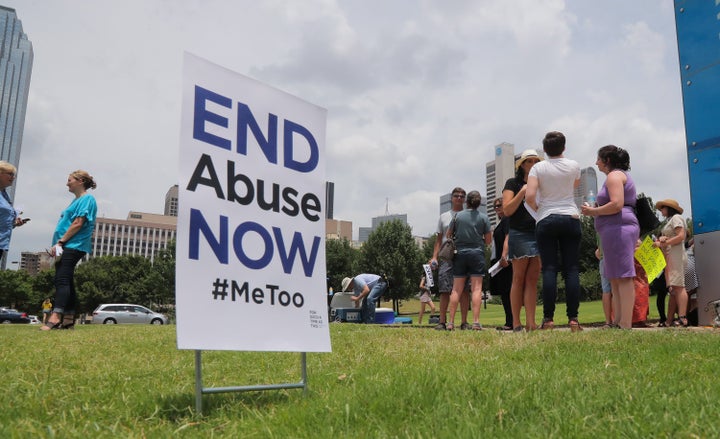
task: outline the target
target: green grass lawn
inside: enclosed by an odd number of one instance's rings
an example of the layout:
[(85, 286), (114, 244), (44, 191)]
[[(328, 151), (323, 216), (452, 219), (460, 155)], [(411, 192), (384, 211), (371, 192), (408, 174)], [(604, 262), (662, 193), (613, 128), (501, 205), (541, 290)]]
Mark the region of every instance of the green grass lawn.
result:
[[(308, 354), (308, 393), (296, 389), (204, 395), (204, 416), (195, 414), (194, 352), (176, 350), (175, 327), (81, 325), (74, 331), (41, 332), (36, 325), (0, 325), (0, 375), (3, 383), (0, 437), (114, 437), (371, 438), (548, 438), (644, 437), (701, 438), (720, 437), (716, 404), (717, 399), (720, 329), (589, 330), (579, 333), (560, 330), (516, 334), (491, 330), (446, 332), (413, 325), (384, 326), (333, 323), (330, 327), (333, 353)], [(203, 352), (203, 385), (212, 387), (297, 382), (300, 376), (298, 353)]]

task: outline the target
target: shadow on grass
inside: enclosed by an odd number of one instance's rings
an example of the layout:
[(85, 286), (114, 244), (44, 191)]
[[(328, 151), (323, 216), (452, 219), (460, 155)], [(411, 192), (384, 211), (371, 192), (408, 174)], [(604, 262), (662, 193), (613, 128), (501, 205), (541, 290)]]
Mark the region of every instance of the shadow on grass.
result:
[[(261, 410), (280, 404), (287, 404), (291, 398), (288, 391), (301, 392), (303, 390), (285, 389), (278, 390), (250, 391), (219, 393), (202, 395), (202, 408), (203, 416), (225, 412), (232, 412), (237, 414), (239, 406), (241, 411), (250, 411)], [(158, 415), (166, 420), (175, 422), (196, 416), (196, 395), (184, 393), (160, 398), (158, 402), (161, 411)]]

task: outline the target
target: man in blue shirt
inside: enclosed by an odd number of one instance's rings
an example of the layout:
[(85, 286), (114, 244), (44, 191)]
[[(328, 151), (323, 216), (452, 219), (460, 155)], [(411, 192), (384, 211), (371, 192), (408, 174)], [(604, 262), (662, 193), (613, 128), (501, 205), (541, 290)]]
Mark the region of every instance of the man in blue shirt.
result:
[(375, 315), (376, 303), (386, 290), (388, 285), (386, 280), (380, 276), (375, 274), (359, 274), (352, 278), (347, 277), (343, 279), (341, 286), (343, 292), (349, 291), (352, 287), (353, 293), (351, 300), (357, 303), (362, 301), (361, 309), (364, 323), (374, 323), (375, 319)]

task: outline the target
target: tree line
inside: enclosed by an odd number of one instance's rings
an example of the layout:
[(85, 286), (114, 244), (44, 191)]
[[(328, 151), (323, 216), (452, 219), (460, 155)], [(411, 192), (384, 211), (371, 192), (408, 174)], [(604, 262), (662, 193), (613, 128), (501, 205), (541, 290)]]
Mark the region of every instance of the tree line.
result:
[[(382, 223), (370, 234), (367, 242), (359, 249), (353, 248), (348, 240), (326, 240), (327, 287), (339, 292), (342, 279), (362, 273), (371, 273), (388, 276), (390, 287), (383, 299), (393, 301), (393, 308), (398, 309), (400, 301), (413, 297), (418, 293), (418, 285), (423, 272), (422, 267), (431, 257), (437, 236), (432, 234), (420, 248), (416, 243), (410, 226), (397, 220)], [(167, 249), (161, 250), (155, 257), (153, 262), (141, 256), (105, 256), (91, 259), (80, 264), (76, 270), (75, 280), (81, 307), (78, 313), (90, 313), (101, 303), (135, 303), (158, 308), (172, 309), (175, 301), (175, 242), (171, 242)], [(54, 270), (42, 271), (38, 276), (31, 276), (25, 271), (0, 270), (0, 305), (13, 307), (32, 314), (39, 313), (42, 301), (54, 294), (53, 278)], [(597, 243), (592, 217), (581, 216), (582, 235), (580, 257), (580, 280), (583, 300), (597, 300), (601, 298), (600, 276), (595, 251)], [(564, 282), (561, 277), (558, 281), (558, 302), (565, 299)], [(489, 280), (486, 275), (484, 289), (489, 290)], [(486, 251), (486, 261), (489, 267), (490, 252)]]

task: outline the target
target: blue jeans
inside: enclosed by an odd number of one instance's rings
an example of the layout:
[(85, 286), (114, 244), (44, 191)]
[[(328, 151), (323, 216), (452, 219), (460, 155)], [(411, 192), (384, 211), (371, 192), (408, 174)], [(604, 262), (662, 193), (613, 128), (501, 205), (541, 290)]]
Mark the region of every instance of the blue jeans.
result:
[(380, 279), (371, 289), (368, 295), (363, 302), (361, 307), (364, 323), (375, 323), (375, 315), (376, 303), (380, 298), (387, 288), (387, 284), (384, 280)]
[(580, 220), (571, 216), (552, 214), (540, 221), (536, 226), (536, 236), (542, 264), (542, 280), (543, 314), (544, 318), (552, 320), (554, 316), (557, 293), (557, 275), (560, 270), (565, 280), (565, 284), (567, 304), (567, 315), (569, 319), (576, 319), (578, 315), (580, 296), (579, 265), (581, 232)]
[(56, 265), (55, 282), (56, 291), (53, 312), (64, 314), (74, 314), (77, 303), (77, 296), (74, 284), (74, 271), (77, 264), (85, 255), (86, 253), (82, 251), (71, 249), (65, 249)]

